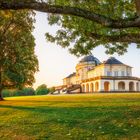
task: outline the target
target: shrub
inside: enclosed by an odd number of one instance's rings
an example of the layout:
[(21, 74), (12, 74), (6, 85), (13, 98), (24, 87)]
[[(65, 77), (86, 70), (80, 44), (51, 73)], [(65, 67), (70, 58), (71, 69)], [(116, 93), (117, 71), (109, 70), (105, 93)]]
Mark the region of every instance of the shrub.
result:
[(29, 88), (25, 88), (22, 90), (22, 94), (25, 96), (35, 95), (35, 90), (33, 88), (27, 87)]
[(21, 90), (16, 90), (14, 93), (15, 96), (28, 96), (35, 95), (35, 92), (33, 88), (29, 87), (28, 88), (24, 88)]
[(49, 91), (46, 85), (44, 84), (43, 84), (39, 86), (38, 87), (36, 90), (35, 94), (38, 95), (44, 95), (49, 93)]
[(13, 96), (23, 96), (22, 91), (23, 90), (15, 90), (13, 94), (15, 95)]
[(55, 87), (51, 87), (50, 89), (49, 87), (49, 93), (51, 93), (55, 92)]
[(2, 91), (3, 98), (4, 97), (9, 97), (13, 96), (13, 91), (11, 90), (6, 89)]
[(2, 93), (3, 97), (7, 97), (18, 96), (28, 96), (35, 95), (35, 92), (33, 88), (27, 87), (29, 88), (24, 88), (21, 90), (16, 89), (10, 90), (6, 89), (2, 91)]

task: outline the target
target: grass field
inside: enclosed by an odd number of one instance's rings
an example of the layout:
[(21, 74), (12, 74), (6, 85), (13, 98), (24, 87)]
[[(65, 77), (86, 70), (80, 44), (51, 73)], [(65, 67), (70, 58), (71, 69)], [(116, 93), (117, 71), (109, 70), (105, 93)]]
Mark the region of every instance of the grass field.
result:
[(123, 140), (140, 140), (140, 94), (131, 93), (129, 94), (91, 94), (75, 95), (41, 96), (23, 97), (5, 98), (5, 101), (0, 101), (0, 140), (48, 140), (114, 140), (118, 139)]

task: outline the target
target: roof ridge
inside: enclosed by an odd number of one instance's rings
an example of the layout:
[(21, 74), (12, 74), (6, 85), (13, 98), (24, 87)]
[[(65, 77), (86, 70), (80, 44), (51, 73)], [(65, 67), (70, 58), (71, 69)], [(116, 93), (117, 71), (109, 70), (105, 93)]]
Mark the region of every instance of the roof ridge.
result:
[(123, 63), (114, 57), (110, 57), (104, 62), (102, 63), (107, 64), (125, 64)]

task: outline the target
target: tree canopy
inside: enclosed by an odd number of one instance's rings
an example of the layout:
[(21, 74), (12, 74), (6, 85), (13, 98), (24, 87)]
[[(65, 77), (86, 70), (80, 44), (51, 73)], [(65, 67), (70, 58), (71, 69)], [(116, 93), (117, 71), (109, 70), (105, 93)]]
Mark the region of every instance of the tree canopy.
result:
[(0, 26), (0, 99), (2, 98), (1, 95), (1, 91), (6, 88), (21, 88), (27, 86), (32, 85), (35, 80), (34, 77), (35, 72), (38, 71), (38, 61), (36, 56), (34, 53), (34, 46), (35, 48), (34, 38), (32, 34), (34, 18), (34, 13), (30, 11), (25, 11), (23, 10), (19, 12), (15, 11), (0, 11), (0, 19), (1, 17)]
[(49, 89), (48, 89), (46, 84), (41, 84), (43, 85), (38, 86), (35, 93), (37, 95), (45, 95), (49, 93)]
[[(70, 52), (77, 55), (84, 54), (88, 54), (91, 50), (99, 45), (103, 45), (107, 49), (107, 53), (113, 54), (115, 52), (122, 54), (127, 51), (128, 45), (132, 43), (136, 43), (138, 48), (140, 43), (140, 0), (117, 0), (119, 1), (113, 0), (76, 0), (78, 1), (72, 0), (10, 0), (12, 1), (6, 0), (0, 0), (0, 9), (4, 10), (9, 9), (19, 10), (20, 9), (31, 9), (43, 12), (49, 13), (48, 18), (50, 25), (56, 24), (60, 27), (57, 31), (55, 37), (46, 32), (47, 39), (52, 42), (55, 42), (63, 47), (69, 47)], [(74, 45), (69, 45), (72, 43)]]

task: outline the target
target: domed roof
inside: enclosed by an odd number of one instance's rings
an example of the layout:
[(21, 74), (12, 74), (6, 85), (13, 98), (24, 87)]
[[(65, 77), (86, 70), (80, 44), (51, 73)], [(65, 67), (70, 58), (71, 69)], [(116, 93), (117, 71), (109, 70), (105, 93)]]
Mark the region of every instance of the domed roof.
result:
[(114, 57), (111, 57), (105, 61), (104, 64), (124, 64), (118, 60)]
[(96, 64), (100, 64), (100, 61), (95, 57), (91, 54), (87, 56), (86, 56), (80, 60), (80, 63), (89, 62), (94, 62)]

